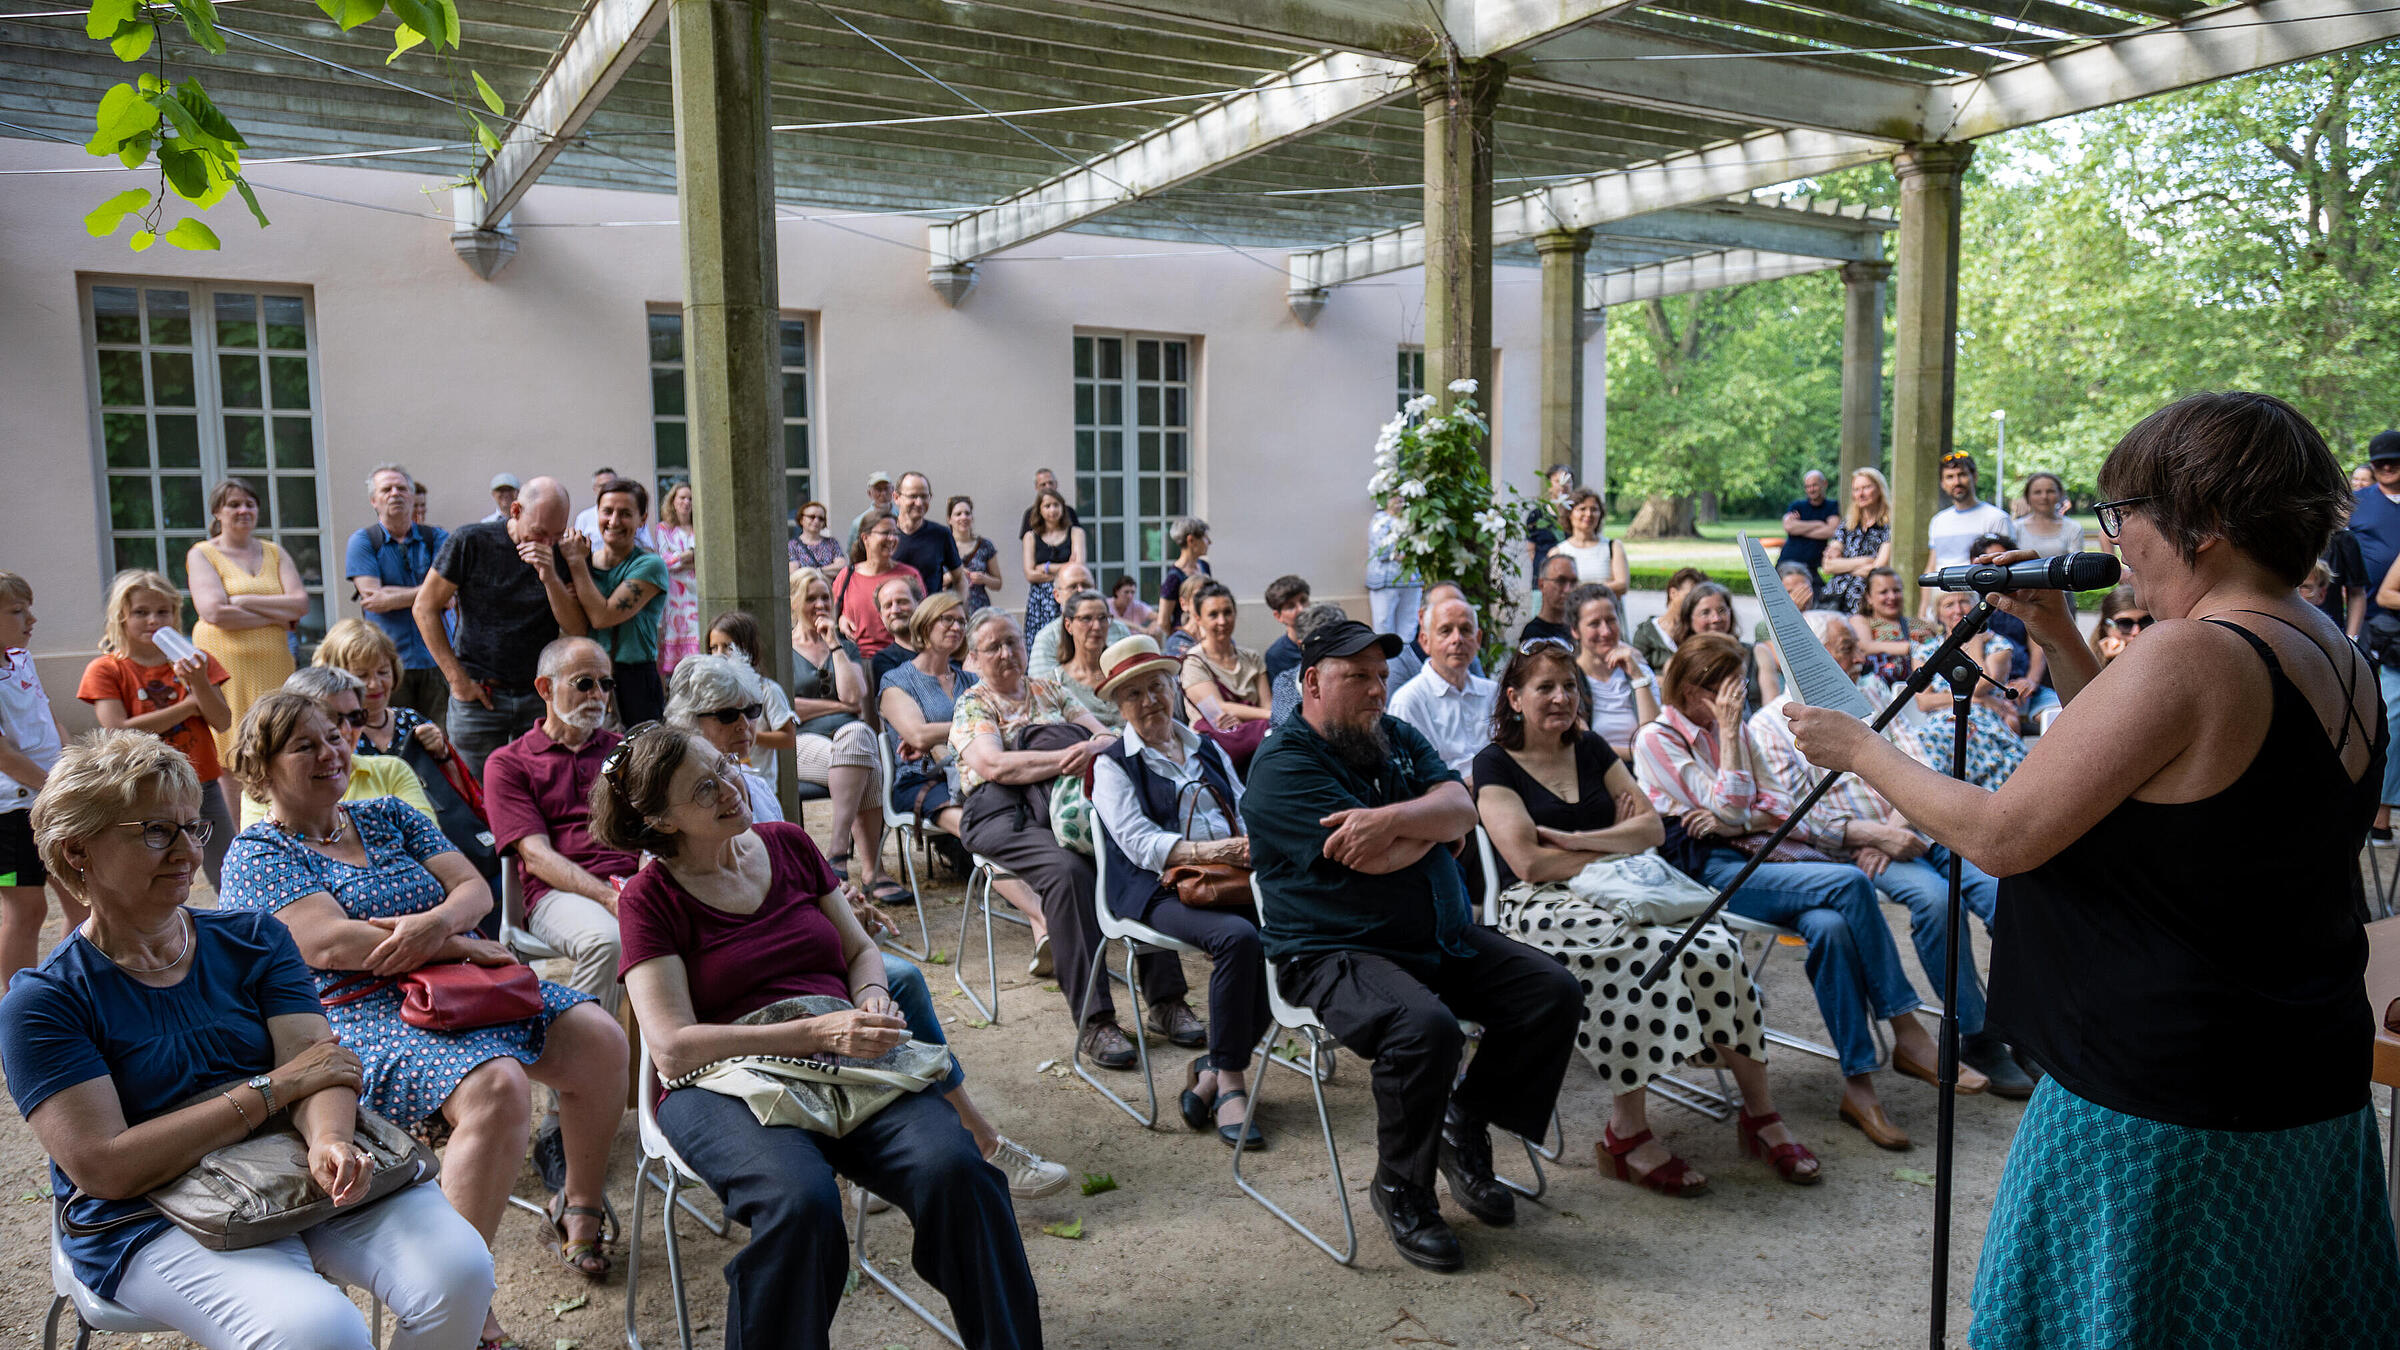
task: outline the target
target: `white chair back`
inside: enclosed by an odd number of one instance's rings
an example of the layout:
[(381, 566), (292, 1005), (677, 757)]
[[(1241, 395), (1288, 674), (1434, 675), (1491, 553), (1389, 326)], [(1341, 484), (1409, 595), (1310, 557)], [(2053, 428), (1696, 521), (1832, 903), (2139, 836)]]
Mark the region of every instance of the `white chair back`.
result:
[(500, 905), (501, 909), (500, 942), (525, 960), (557, 959), (564, 954), (544, 942), (527, 928), (527, 909), (523, 881), (523, 864), (515, 855), (503, 854), (501, 861)]
[(1479, 824), (1472, 830), (1484, 882), (1484, 891), (1482, 905), (1482, 923), (1497, 928), (1499, 922), (1499, 899), (1501, 891), (1496, 853), (1486, 830)]

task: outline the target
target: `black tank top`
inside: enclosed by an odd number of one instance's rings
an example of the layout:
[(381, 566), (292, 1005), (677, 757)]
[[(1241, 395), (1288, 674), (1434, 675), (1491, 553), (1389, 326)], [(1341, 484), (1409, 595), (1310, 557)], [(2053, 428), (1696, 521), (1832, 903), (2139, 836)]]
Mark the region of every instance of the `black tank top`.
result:
[[(2127, 800), (2042, 866), (2000, 882), (1988, 1020), (2076, 1095), (2121, 1113), (2194, 1128), (2255, 1131), (2293, 1128), (2349, 1114), (2367, 1103), (2375, 1024), (2364, 989), (2366, 907), (2356, 860), (2379, 797), (2389, 733), (2379, 703), (2369, 766), (2353, 784), (2308, 699), (2284, 673), (2271, 646), (2240, 625), (2211, 620), (2240, 634), (2268, 665), (2273, 702), (2269, 730), (2253, 761), (2231, 785), (2208, 798), (2180, 804)], [(2356, 716), (2346, 694), (2343, 747)]]

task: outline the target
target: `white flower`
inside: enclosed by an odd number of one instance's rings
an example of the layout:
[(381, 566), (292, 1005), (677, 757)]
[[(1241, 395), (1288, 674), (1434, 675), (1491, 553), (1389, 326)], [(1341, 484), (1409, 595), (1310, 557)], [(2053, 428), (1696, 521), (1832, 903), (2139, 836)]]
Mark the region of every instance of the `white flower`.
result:
[(1420, 394), (1411, 398), (1403, 405), (1402, 420), (1430, 411), (1438, 404), (1438, 399), (1430, 394)]
[(1472, 378), (1461, 378), (1450, 382), (1447, 387), (1448, 391), (1454, 394), (1470, 396), (1476, 393), (1478, 389), (1478, 382)]
[(1404, 515), (1394, 515), (1392, 533), (1396, 539), (1405, 538), (1412, 533), (1412, 525), (1408, 517)]
[(1440, 416), (1432, 416), (1426, 418), (1419, 426), (1420, 435), (1429, 440), (1436, 438), (1448, 431), (1451, 425), (1450, 421)]
[(1508, 518), (1496, 509), (1487, 509), (1474, 517), (1475, 524), (1487, 535), (1499, 535), (1505, 532), (1508, 524)]
[(1389, 467), (1382, 467), (1371, 477), (1368, 484), (1368, 493), (1379, 502), (1390, 493), (1394, 484), (1395, 470)]
[(1417, 478), (1409, 478), (1400, 484), (1398, 489), (1401, 497), (1412, 500), (1419, 499), (1426, 495), (1427, 489), (1423, 481)]
[(1475, 559), (1471, 551), (1462, 546), (1454, 546), (1452, 553), (1452, 565), (1455, 572), (1464, 576), (1472, 569)]
[(1407, 412), (1398, 412), (1379, 429), (1384, 435), (1396, 439), (1406, 429), (1408, 418)]

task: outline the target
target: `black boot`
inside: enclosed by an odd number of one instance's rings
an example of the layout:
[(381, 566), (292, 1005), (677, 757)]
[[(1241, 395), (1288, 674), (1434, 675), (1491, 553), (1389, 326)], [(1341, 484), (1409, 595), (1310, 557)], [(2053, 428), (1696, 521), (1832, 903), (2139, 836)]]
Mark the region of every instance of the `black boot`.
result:
[(1430, 1188), (1390, 1179), (1379, 1169), (1370, 1187), (1370, 1202), (1375, 1213), (1382, 1219), (1399, 1254), (1412, 1265), (1439, 1272), (1456, 1272), (1464, 1267), (1463, 1251), (1454, 1233), (1440, 1214), (1436, 1197)]
[(1454, 1101), (1447, 1109), (1437, 1152), (1437, 1164), (1455, 1199), (1477, 1220), (1498, 1227), (1514, 1222), (1514, 1194), (1497, 1179), (1493, 1171), (1492, 1152), (1488, 1129), (1480, 1123), (1470, 1122)]
[(1990, 1031), (1986, 1030), (1960, 1038), (1960, 1062), (1984, 1073), (1989, 1080), (1988, 1091), (1994, 1096), (2014, 1100), (2030, 1098), (2035, 1086), (2034, 1079), (2020, 1068), (2009, 1047)]

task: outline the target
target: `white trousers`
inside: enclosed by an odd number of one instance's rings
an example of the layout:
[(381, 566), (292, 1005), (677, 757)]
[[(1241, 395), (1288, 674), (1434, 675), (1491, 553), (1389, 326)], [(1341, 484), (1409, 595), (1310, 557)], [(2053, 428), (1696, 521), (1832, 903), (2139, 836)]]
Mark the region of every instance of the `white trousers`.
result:
[(622, 992), (618, 979), (620, 932), (616, 917), (599, 903), (581, 895), (554, 889), (545, 893), (535, 905), (525, 927), (543, 942), (563, 954), (571, 965), (567, 986), (593, 995), (612, 1017), (617, 1015)]
[(492, 1258), (481, 1236), (454, 1210), (436, 1185), (428, 1181), (408, 1188), (367, 1208), (332, 1218), (299, 1235), (239, 1251), (210, 1251), (177, 1228), (144, 1245), (129, 1261), (114, 1300), (129, 1310), (168, 1326), (209, 1350), (374, 1350), (364, 1316), (340, 1286), (367, 1289), (380, 1298), (394, 1320), (388, 1350), (466, 1350), (476, 1344), (496, 1286)]

